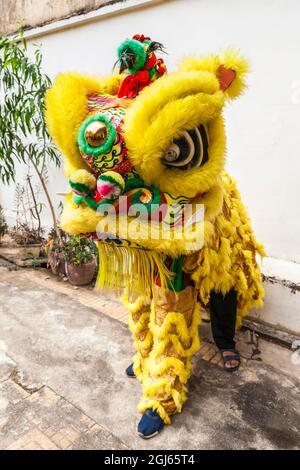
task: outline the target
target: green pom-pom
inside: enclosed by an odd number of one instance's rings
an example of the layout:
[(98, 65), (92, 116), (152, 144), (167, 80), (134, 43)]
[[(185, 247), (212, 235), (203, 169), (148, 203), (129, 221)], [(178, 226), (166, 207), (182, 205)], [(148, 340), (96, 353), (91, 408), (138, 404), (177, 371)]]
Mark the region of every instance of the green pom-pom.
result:
[(84, 203), (84, 197), (76, 194), (74, 193), (73, 192), (72, 199), (73, 201), (76, 205), (80, 205), (83, 201)]
[(132, 39), (127, 39), (119, 46), (118, 51), (118, 57), (120, 60), (122, 54), (126, 48), (129, 48), (135, 55), (135, 61), (133, 67), (127, 69), (130, 74), (134, 74), (143, 68), (145, 64), (147, 57), (147, 55), (143, 44), (140, 42), (136, 40)]

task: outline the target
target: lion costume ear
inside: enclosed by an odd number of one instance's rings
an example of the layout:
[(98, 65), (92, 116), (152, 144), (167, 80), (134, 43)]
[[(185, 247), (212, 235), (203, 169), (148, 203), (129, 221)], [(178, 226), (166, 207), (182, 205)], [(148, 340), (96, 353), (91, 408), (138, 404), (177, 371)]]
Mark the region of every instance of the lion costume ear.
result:
[(70, 177), (73, 172), (79, 169), (83, 169), (90, 170), (81, 157), (77, 144), (77, 133), (80, 126), (86, 118), (88, 114), (87, 103), (87, 96), (94, 93), (101, 93), (116, 94), (120, 83), (120, 76), (118, 75), (99, 79), (95, 77), (84, 76), (76, 73), (64, 73), (58, 75), (46, 96), (46, 121), (49, 132), (58, 148), (66, 156), (65, 170), (66, 176)]
[(224, 93), (226, 99), (234, 99), (242, 94), (246, 87), (246, 76), (249, 70), (249, 66), (247, 60), (240, 55), (239, 51), (233, 48), (229, 48), (219, 55), (210, 55), (198, 58), (194, 57), (189, 57), (183, 60), (179, 66), (180, 70), (187, 71), (208, 71), (214, 73), (219, 82), (220, 88)]

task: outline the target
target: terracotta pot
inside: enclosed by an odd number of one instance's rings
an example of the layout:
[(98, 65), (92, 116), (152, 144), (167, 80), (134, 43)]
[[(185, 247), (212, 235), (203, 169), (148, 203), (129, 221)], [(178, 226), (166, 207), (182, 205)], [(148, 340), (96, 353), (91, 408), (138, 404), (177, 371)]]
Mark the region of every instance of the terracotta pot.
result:
[(63, 255), (60, 253), (58, 253), (53, 252), (49, 254), (48, 259), (48, 263), (50, 267), (53, 274), (61, 276), (65, 276), (66, 272), (65, 267), (65, 261)]
[(96, 269), (96, 259), (91, 259), (90, 261), (84, 264), (79, 266), (75, 266), (69, 263), (66, 263), (66, 272), (68, 279), (71, 284), (79, 286), (86, 285), (91, 283), (94, 277)]

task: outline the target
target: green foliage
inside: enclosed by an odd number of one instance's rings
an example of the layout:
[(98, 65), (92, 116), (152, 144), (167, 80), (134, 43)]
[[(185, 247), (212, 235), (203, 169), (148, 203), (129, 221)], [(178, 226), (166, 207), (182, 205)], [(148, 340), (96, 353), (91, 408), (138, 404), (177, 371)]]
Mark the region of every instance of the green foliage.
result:
[(27, 49), (26, 42), (22, 37), (16, 38), (0, 38), (0, 177), (3, 183), (8, 183), (15, 180), (15, 168), (17, 162), (31, 163), (42, 176), (47, 163), (52, 162), (56, 165), (60, 166), (60, 155), (52, 142), (47, 130), (44, 117), (45, 103), (44, 99), (45, 93), (51, 84), (50, 78), (42, 72), (41, 64), (42, 58), (40, 49), (35, 45), (31, 54)]
[(62, 249), (62, 253), (66, 261), (72, 265), (79, 266), (86, 263), (92, 259), (96, 257), (96, 248), (94, 242), (90, 238), (86, 238), (79, 235), (72, 235)]
[(1, 243), (1, 239), (7, 232), (8, 228), (5, 217), (3, 208), (0, 205), (0, 241)]
[(45, 249), (46, 253), (48, 256), (52, 253), (53, 253), (57, 254), (62, 252), (67, 242), (68, 238), (68, 237), (67, 233), (63, 231), (59, 226), (58, 229), (58, 234), (54, 227), (52, 227), (48, 234), (48, 238), (47, 243)]

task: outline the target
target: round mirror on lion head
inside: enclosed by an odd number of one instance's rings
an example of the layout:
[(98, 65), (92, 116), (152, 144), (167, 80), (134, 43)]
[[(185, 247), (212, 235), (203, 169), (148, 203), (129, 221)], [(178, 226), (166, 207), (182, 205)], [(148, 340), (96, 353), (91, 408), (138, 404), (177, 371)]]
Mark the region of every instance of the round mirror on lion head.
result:
[(92, 147), (98, 147), (101, 145), (103, 145), (107, 138), (107, 128), (104, 122), (98, 121), (94, 121), (89, 124), (85, 130), (84, 135), (84, 137), (88, 144)]

